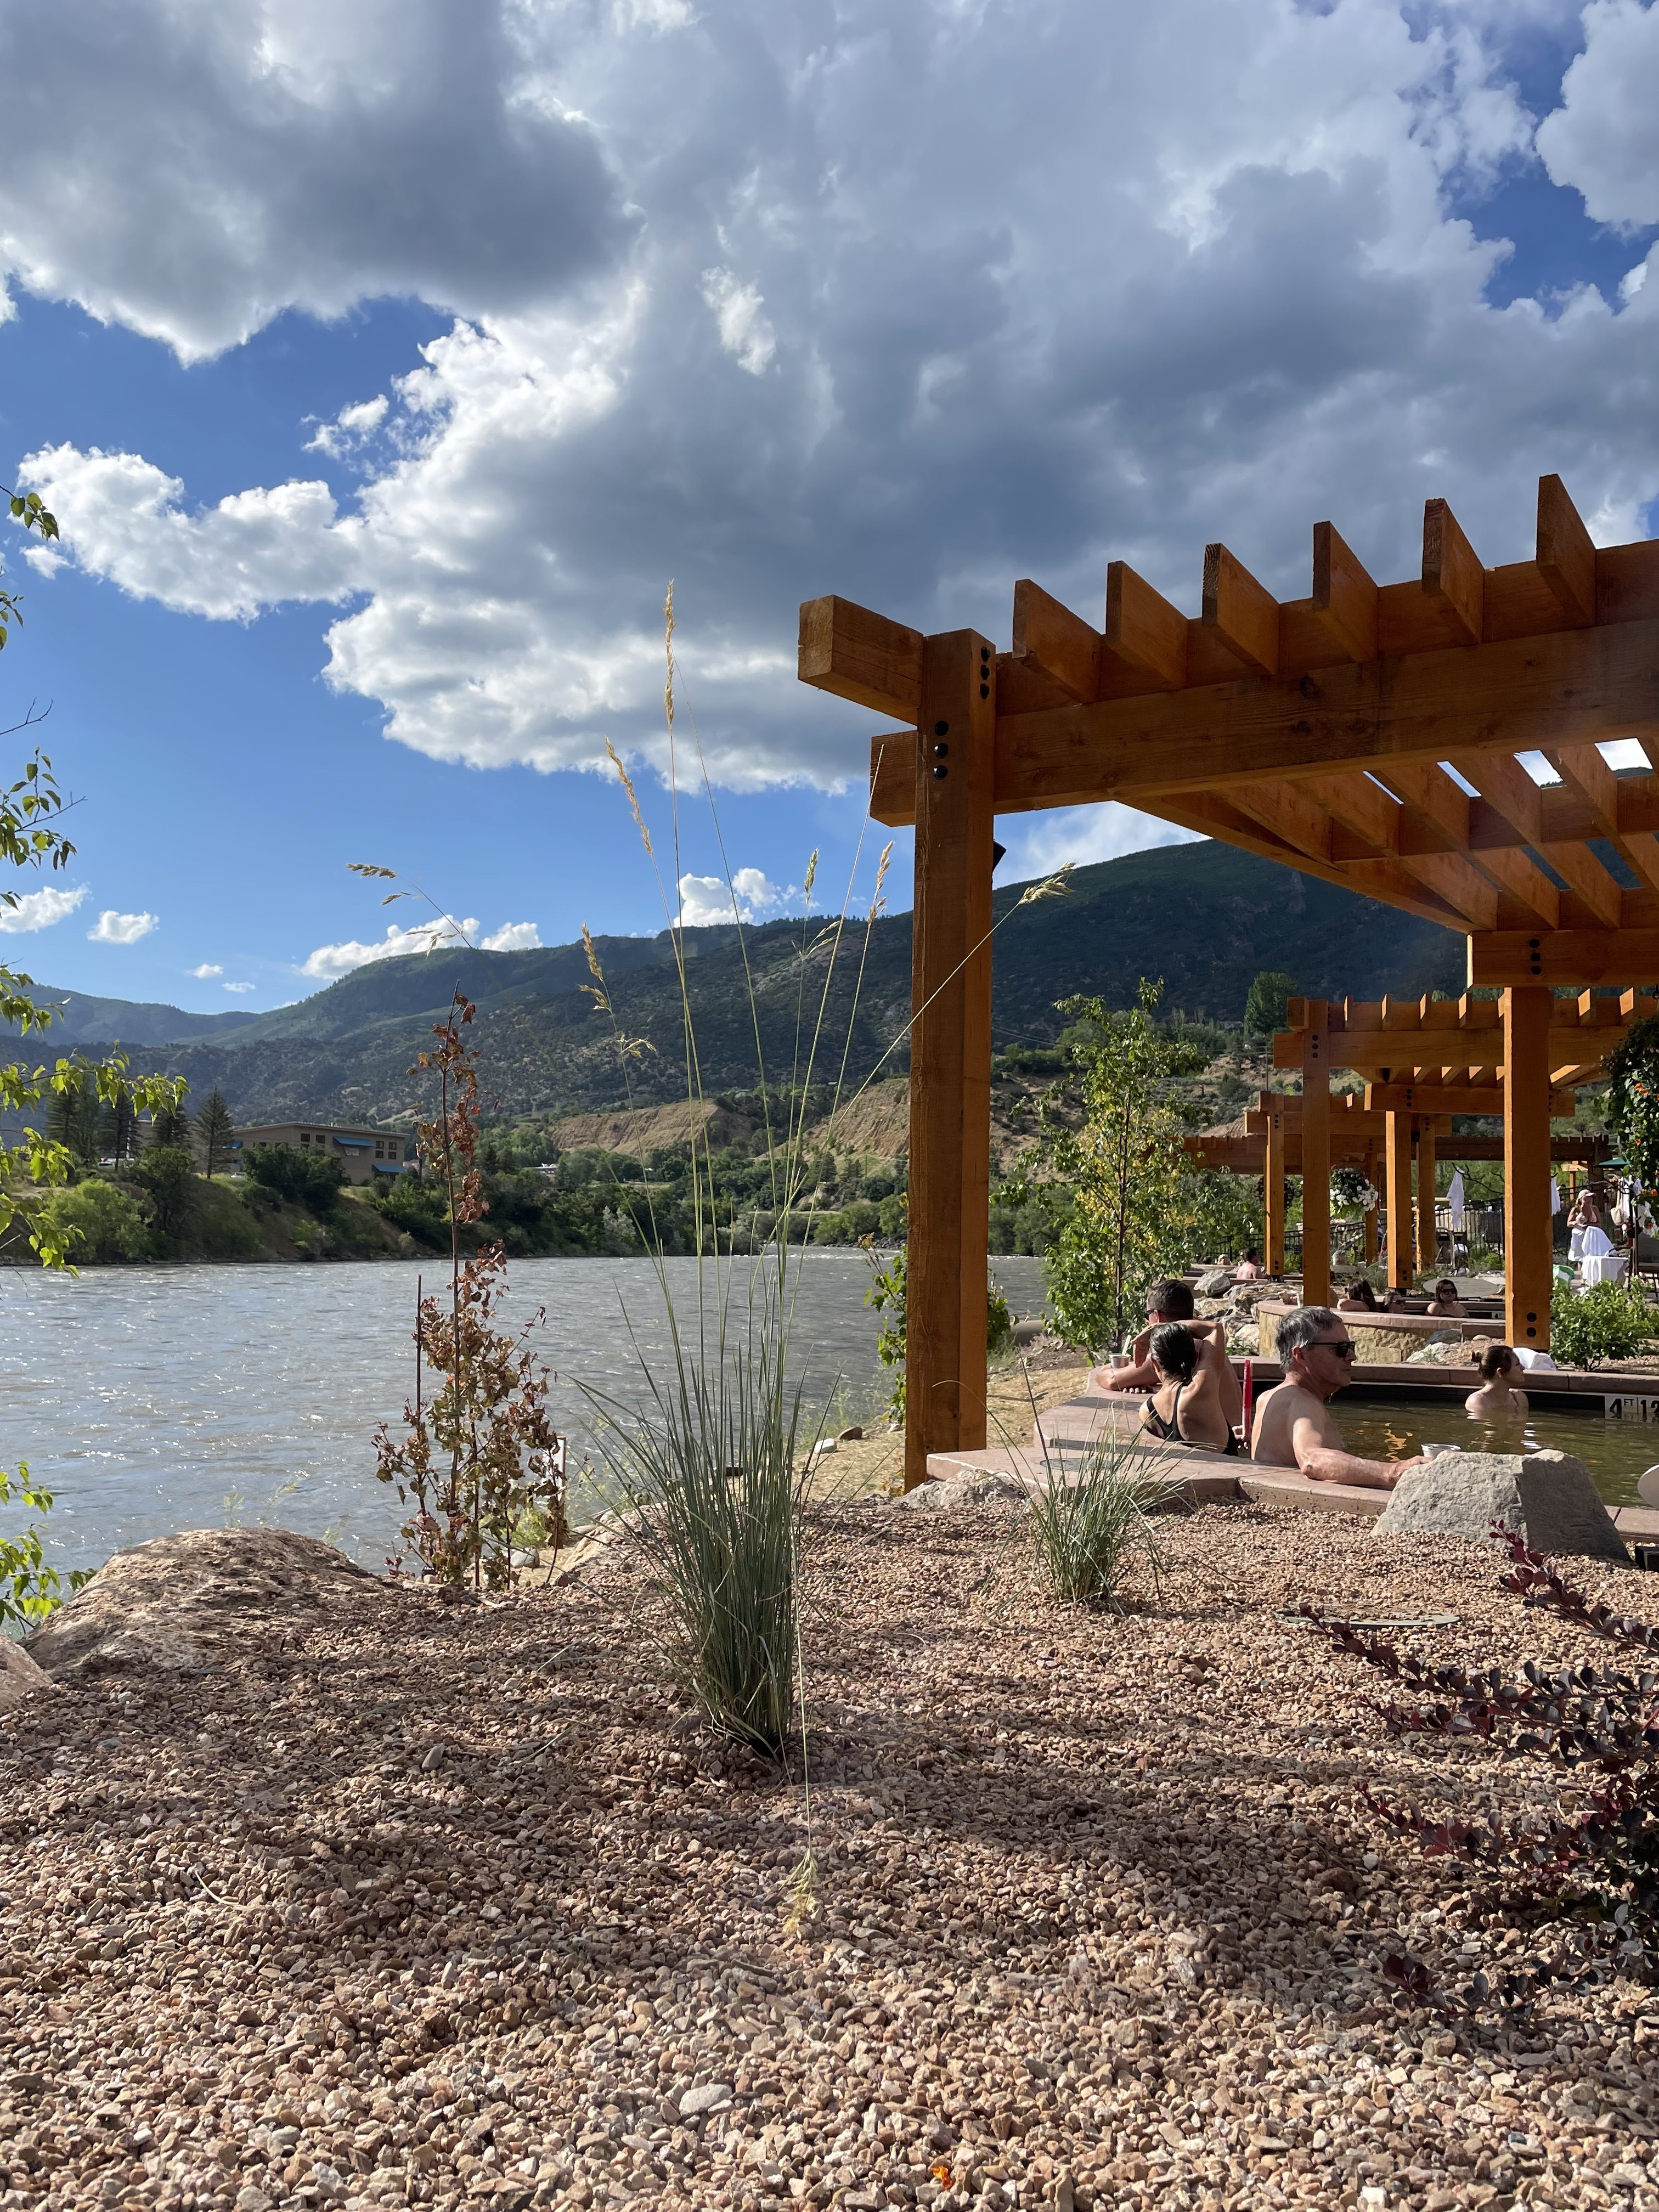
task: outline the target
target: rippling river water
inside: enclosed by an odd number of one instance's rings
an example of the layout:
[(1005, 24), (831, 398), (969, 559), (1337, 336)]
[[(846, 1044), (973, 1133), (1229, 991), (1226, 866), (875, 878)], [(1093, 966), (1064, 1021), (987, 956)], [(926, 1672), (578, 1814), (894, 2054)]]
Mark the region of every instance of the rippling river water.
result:
[[(0, 1272), (0, 1467), (26, 1460), (58, 1501), (46, 1525), (49, 1554), (60, 1570), (95, 1565), (116, 1549), (180, 1528), (260, 1522), (329, 1536), (367, 1565), (378, 1565), (393, 1543), (401, 1516), (393, 1492), (374, 1480), (371, 1434), (381, 1418), (397, 1421), (413, 1383), (412, 1327), (417, 1272), (438, 1287), (436, 1267), (386, 1264), (88, 1269), (77, 1279), (12, 1269)], [(647, 1261), (592, 1260), (514, 1261), (507, 1316), (516, 1323), (544, 1305), (540, 1356), (555, 1375), (549, 1403), (580, 1460), (586, 1407), (580, 1385), (635, 1403), (642, 1386), (629, 1324), (647, 1359), (662, 1361), (668, 1349), (661, 1290)], [(849, 1420), (861, 1417), (877, 1394), (876, 1317), (861, 1304), (870, 1275), (861, 1254), (823, 1249), (805, 1255), (793, 1346), (812, 1399), (843, 1390)], [(1042, 1297), (1038, 1262), (1012, 1258), (994, 1264), (1016, 1310), (1035, 1310)], [(696, 1310), (696, 1261), (669, 1261), (670, 1284), (681, 1316)]]

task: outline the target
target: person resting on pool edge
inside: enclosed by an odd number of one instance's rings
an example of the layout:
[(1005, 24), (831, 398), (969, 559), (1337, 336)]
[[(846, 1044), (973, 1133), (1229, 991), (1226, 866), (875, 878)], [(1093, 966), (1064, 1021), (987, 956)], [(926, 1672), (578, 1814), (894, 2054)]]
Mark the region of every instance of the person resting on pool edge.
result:
[[(1126, 1368), (1096, 1370), (1101, 1385), (1109, 1393), (1150, 1392), (1158, 1389), (1162, 1379), (1151, 1356), (1152, 1338), (1157, 1328), (1172, 1322), (1192, 1323), (1194, 1311), (1193, 1287), (1182, 1278), (1165, 1278), (1153, 1284), (1146, 1293), (1146, 1308), (1148, 1327), (1133, 1340), (1129, 1364)], [(1243, 1420), (1242, 1389), (1237, 1376), (1224, 1357), (1217, 1382), (1223, 1413), (1231, 1427)]]
[(1285, 1316), (1278, 1326), (1276, 1348), (1285, 1379), (1263, 1396), (1257, 1407), (1251, 1441), (1251, 1456), (1257, 1463), (1296, 1469), (1312, 1480), (1391, 1490), (1407, 1471), (1427, 1463), (1421, 1456), (1395, 1463), (1367, 1459), (1346, 1451), (1327, 1403), (1349, 1380), (1354, 1348), (1340, 1316), (1326, 1306), (1307, 1306)]

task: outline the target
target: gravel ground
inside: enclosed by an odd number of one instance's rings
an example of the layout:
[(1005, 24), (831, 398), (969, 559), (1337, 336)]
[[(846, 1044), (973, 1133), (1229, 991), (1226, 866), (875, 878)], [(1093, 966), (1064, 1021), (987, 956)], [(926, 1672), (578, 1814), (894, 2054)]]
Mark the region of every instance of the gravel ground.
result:
[[(1030, 1445), (1036, 1414), (1082, 1395), (1091, 1370), (1073, 1349), (1045, 1344), (1035, 1353), (992, 1367), (988, 1380), (987, 1432), (990, 1447)], [(811, 1488), (824, 1501), (845, 1500), (865, 1493), (890, 1494), (903, 1488), (903, 1435), (882, 1423), (872, 1425), (863, 1439), (841, 1445), (815, 1465)]]
[(1538, 1957), (1547, 1940), (1483, 1884), (1380, 1832), (1353, 1796), (1364, 1779), (1433, 1806), (1525, 1797), (1530, 1774), (1475, 1746), (1395, 1745), (1380, 1733), (1369, 1675), (1273, 1612), (1302, 1596), (1369, 1616), (1456, 1613), (1456, 1626), (1401, 1638), (1437, 1655), (1607, 1658), (1605, 1647), (1498, 1594), (1492, 1558), (1451, 1539), (1381, 1539), (1346, 1519), (1218, 1506), (1166, 1524), (1168, 1572), (1145, 1610), (1111, 1619), (1055, 1608), (1031, 1579), (1018, 1511), (915, 1515), (875, 1504), (842, 1509), (811, 1549), (812, 1896), (792, 1881), (809, 1838), (800, 1784), (704, 1743), (653, 1657), (641, 1575), (615, 1553), (570, 1586), (471, 1606), (371, 1583), (343, 1589), (331, 1611), (242, 1626), (204, 1672), (131, 1672), (29, 1700), (0, 1731), (0, 2178), (3, 2206), (520, 2204), (1033, 2206), (1659, 2205), (1653, 2094), (1659, 2002), (1632, 1982), (1550, 1994), (1529, 2021), (1473, 2021), (1397, 1997), (1378, 1970), (1400, 1940), (1452, 1986), (1482, 1964)]

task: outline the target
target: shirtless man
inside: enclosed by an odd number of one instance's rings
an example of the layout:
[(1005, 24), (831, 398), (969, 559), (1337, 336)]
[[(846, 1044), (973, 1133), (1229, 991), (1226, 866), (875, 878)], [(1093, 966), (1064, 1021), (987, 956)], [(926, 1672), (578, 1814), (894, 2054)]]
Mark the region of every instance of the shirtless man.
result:
[(1277, 1352), (1285, 1369), (1285, 1380), (1262, 1397), (1256, 1412), (1251, 1443), (1251, 1457), (1260, 1464), (1296, 1468), (1310, 1480), (1391, 1490), (1407, 1470), (1425, 1463), (1420, 1457), (1395, 1464), (1366, 1459), (1347, 1453), (1326, 1406), (1350, 1378), (1353, 1346), (1341, 1316), (1326, 1306), (1307, 1306), (1283, 1317), (1277, 1330)]
[[(1156, 1393), (1164, 1381), (1150, 1355), (1151, 1339), (1155, 1328), (1170, 1322), (1192, 1322), (1194, 1310), (1192, 1288), (1184, 1279), (1171, 1277), (1153, 1284), (1146, 1296), (1147, 1328), (1134, 1340), (1128, 1367), (1096, 1371), (1102, 1386), (1109, 1392)], [(1229, 1426), (1237, 1427), (1243, 1421), (1242, 1389), (1231, 1364), (1223, 1357), (1217, 1376), (1223, 1413)]]

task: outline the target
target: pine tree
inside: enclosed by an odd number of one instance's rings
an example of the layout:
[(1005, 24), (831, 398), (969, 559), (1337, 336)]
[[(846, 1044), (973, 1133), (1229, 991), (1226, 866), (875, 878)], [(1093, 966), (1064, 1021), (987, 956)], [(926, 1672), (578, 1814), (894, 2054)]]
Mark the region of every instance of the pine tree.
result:
[(1253, 979), (1247, 997), (1243, 1022), (1247, 1034), (1267, 1038), (1286, 1025), (1288, 999), (1295, 991), (1294, 978), (1282, 971), (1261, 971)]
[(45, 1133), (48, 1141), (60, 1144), (69, 1152), (76, 1169), (83, 1173), (95, 1169), (100, 1162), (100, 1111), (95, 1086), (88, 1083), (81, 1088), (51, 1092), (46, 1103)]
[(103, 1104), (97, 1114), (97, 1140), (100, 1158), (111, 1159), (117, 1166), (135, 1157), (140, 1149), (137, 1115), (130, 1095), (123, 1089), (112, 1102)]
[(223, 1096), (216, 1087), (205, 1098), (196, 1118), (195, 1129), (197, 1144), (204, 1163), (204, 1173), (210, 1179), (230, 1164), (234, 1121)]
[(191, 1137), (191, 1119), (181, 1102), (174, 1106), (162, 1105), (153, 1111), (149, 1128), (149, 1145), (151, 1149), (165, 1147), (189, 1149)]

